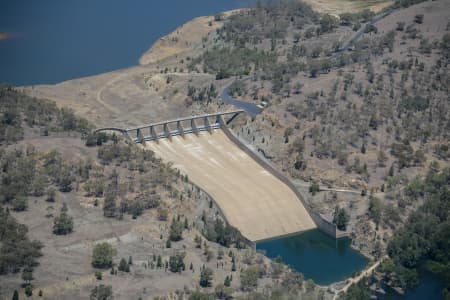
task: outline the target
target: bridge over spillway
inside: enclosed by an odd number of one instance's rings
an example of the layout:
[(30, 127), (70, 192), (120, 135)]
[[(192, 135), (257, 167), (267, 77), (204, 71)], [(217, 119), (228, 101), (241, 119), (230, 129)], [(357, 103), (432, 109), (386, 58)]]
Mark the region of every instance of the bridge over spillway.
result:
[(210, 132), (215, 129), (218, 129), (229, 124), (240, 114), (246, 112), (243, 110), (233, 110), (233, 111), (214, 113), (192, 116), (185, 117), (133, 127), (122, 129), (113, 127), (97, 129), (96, 132), (105, 131), (113, 131), (118, 132), (124, 135), (128, 138), (137, 143), (142, 143), (146, 141), (150, 141), (177, 136), (183, 136), (190, 133), (198, 133), (202, 131), (208, 131)]
[[(118, 130), (134, 141), (151, 150), (166, 162), (170, 162), (184, 174), (188, 174), (191, 181), (211, 196), (220, 208), (228, 223), (238, 229), (247, 238), (252, 241), (257, 241), (308, 230), (316, 227), (314, 216), (308, 210), (300, 194), (285, 176), (242, 142), (232, 132), (227, 125), (237, 117), (243, 110), (222, 113), (194, 116)], [(104, 130), (117, 130), (113, 128), (105, 128)]]

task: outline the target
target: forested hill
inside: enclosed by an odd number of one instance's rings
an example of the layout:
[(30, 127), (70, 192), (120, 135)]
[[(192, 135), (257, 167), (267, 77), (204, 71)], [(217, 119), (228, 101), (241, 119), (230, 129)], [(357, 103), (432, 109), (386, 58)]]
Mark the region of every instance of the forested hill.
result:
[[(352, 233), (354, 245), (375, 258), (389, 254), (395, 267), (389, 280), (391, 285), (404, 287), (416, 284), (417, 274), (414, 270), (423, 259), (433, 259), (432, 269), (447, 274), (445, 253), (449, 252), (448, 244), (442, 242), (448, 234), (448, 181), (450, 117), (450, 23), (448, 17), (449, 1), (397, 1), (387, 10), (391, 13), (379, 18), (368, 10), (336, 16), (318, 14), (305, 5), (296, 1), (276, 1), (259, 5), (230, 16), (222, 28), (204, 40), (204, 52), (191, 61), (189, 69), (211, 73), (218, 79), (236, 76), (236, 80), (229, 89), (233, 96), (242, 100), (266, 106), (262, 113), (252, 120), (245, 123), (238, 133), (292, 178), (311, 183), (314, 192), (319, 191), (321, 186), (340, 187), (361, 191), (361, 197), (349, 200), (337, 193), (312, 194), (309, 201), (314, 210), (332, 216), (334, 211), (345, 211), (350, 217), (349, 228)], [(362, 27), (362, 35), (344, 51), (340, 50)], [(433, 235), (424, 228), (435, 228)], [(436, 175), (430, 175), (430, 167)]]

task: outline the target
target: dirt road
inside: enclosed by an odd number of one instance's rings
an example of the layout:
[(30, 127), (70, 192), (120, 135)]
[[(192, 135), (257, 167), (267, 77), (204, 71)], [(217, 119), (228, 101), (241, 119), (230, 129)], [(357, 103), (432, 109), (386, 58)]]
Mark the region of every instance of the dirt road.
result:
[(198, 136), (194, 134), (189, 134), (184, 137), (178, 136), (153, 142), (147, 142), (146, 147), (152, 150), (167, 162), (173, 162), (175, 167), (189, 175), (189, 179), (207, 192), (214, 198), (226, 217), (229, 223), (239, 229), (244, 236), (253, 241), (265, 239), (315, 228), (315, 224), (302, 204), (291, 189), (262, 167), (248, 155), (237, 147), (221, 130), (216, 130), (211, 133), (202, 131)]

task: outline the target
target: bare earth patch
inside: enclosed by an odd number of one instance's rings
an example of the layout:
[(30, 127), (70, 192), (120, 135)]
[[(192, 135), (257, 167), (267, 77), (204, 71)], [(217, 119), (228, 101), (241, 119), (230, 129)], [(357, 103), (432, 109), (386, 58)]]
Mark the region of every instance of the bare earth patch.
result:
[(309, 4), (316, 10), (325, 13), (336, 15), (346, 12), (355, 12), (366, 8), (371, 10), (377, 12), (390, 5), (394, 2), (393, 1), (379, 0), (372, 1), (350, 0), (305, 0), (305, 2)]

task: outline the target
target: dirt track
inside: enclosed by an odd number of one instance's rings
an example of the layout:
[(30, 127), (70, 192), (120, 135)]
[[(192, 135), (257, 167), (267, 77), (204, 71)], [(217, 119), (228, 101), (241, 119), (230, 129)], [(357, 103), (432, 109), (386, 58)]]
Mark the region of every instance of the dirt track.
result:
[(184, 138), (179, 136), (161, 140), (157, 142), (147, 142), (146, 147), (152, 150), (167, 162), (173, 162), (175, 167), (188, 174), (190, 179), (213, 197), (222, 210), (230, 224), (239, 229), (243, 235), (253, 241), (265, 239), (315, 228), (315, 224), (300, 201), (289, 187), (273, 176), (249, 156), (238, 148), (221, 130), (216, 130), (212, 133), (202, 132), (197, 136), (193, 134), (187, 134)]

